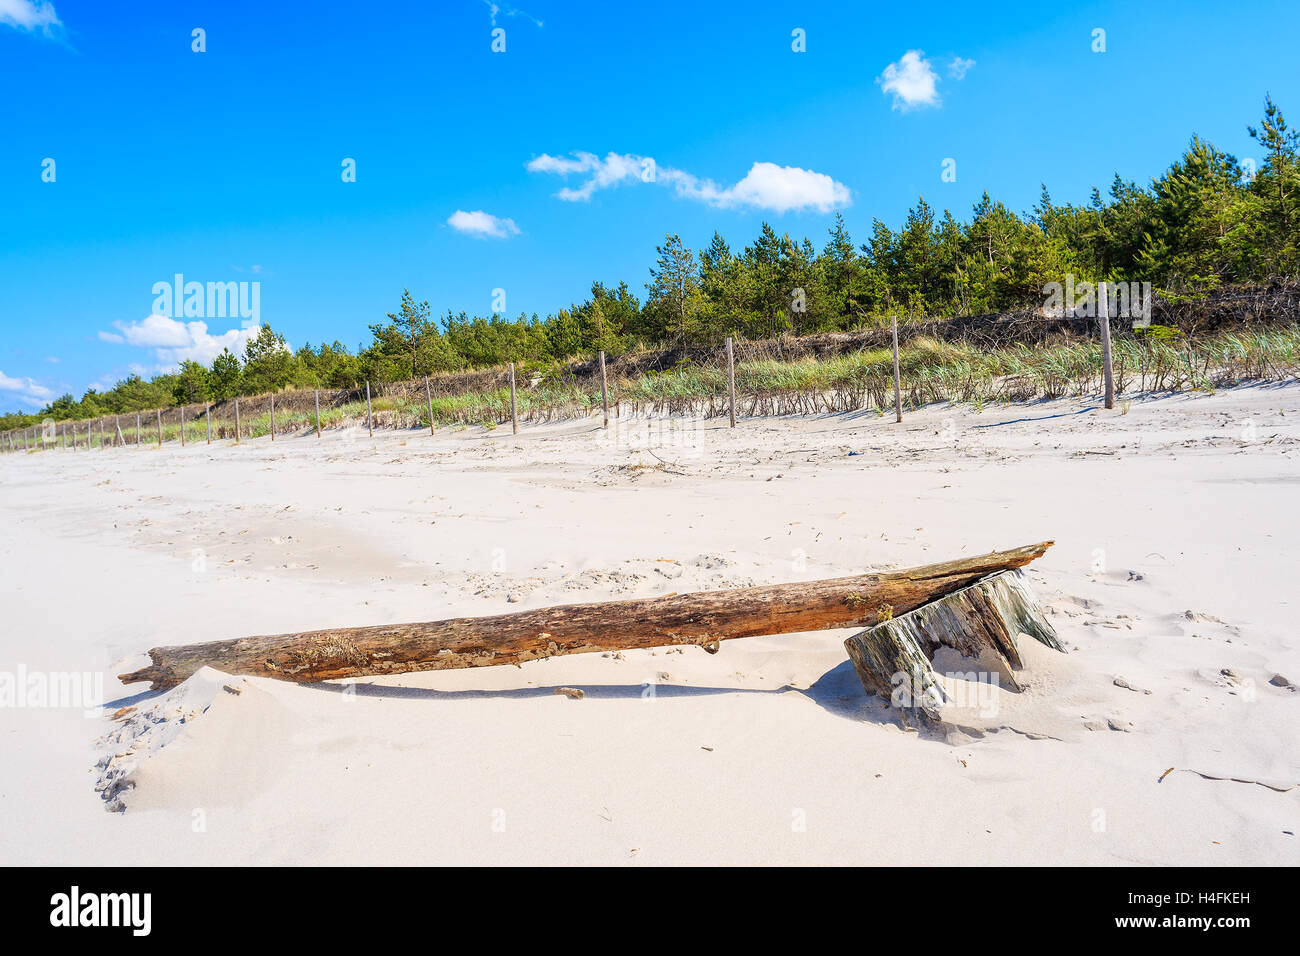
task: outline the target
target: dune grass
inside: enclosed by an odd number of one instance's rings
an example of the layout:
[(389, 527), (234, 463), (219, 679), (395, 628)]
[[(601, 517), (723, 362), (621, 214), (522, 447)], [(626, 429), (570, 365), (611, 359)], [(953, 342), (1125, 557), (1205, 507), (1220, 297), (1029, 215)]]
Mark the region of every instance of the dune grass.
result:
[[(965, 343), (918, 337), (899, 350), (903, 401), (913, 407), (936, 402), (987, 403), (1098, 395), (1102, 385), (1100, 342), (1085, 340), (987, 350)], [(1195, 339), (1160, 330), (1138, 337), (1118, 337), (1112, 345), (1118, 393), (1215, 389), (1249, 382), (1294, 380), (1300, 373), (1300, 328), (1286, 328), (1220, 333)], [(771, 358), (738, 363), (735, 372), (739, 415), (809, 414), (884, 409), (893, 405), (892, 354), (890, 349), (866, 349), (836, 356), (783, 361)], [(688, 365), (609, 381), (609, 403), (613, 412), (713, 416), (727, 413), (727, 385), (725, 364)], [(601, 409), (600, 382), (593, 378), (540, 378), (535, 385), (521, 382), (515, 397), (521, 421), (544, 421), (585, 417)], [(510, 391), (505, 387), (434, 396), (433, 424), (495, 426), (510, 420)], [(399, 383), (371, 399), (374, 428), (428, 428), (431, 420), (422, 385), (403, 386)], [(313, 431), (316, 423), (312, 392), (285, 392), (276, 398), (276, 435)], [(365, 399), (335, 402), (322, 392), (321, 428), (366, 425)], [(241, 439), (266, 437), (271, 432), (269, 411), (240, 417)], [(213, 408), (212, 439), (234, 439), (233, 412), (227, 403)], [(185, 441), (196, 444), (206, 441), (207, 429), (201, 409), (186, 413)], [(164, 411), (163, 442), (178, 441), (182, 426), (175, 408)], [(141, 445), (157, 443), (157, 418), (145, 414), (140, 432)], [(127, 444), (136, 443), (134, 414), (120, 417)], [(86, 447), (86, 422), (76, 423), (78, 445)], [(103, 434), (105, 444), (114, 444), (115, 432), (110, 418)], [(91, 448), (101, 446), (97, 420), (90, 429)]]

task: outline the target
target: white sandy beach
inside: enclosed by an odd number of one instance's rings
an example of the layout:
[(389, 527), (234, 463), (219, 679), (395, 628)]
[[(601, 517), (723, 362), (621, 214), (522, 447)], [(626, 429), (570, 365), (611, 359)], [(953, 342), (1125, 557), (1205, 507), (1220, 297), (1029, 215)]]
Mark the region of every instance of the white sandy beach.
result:
[[(0, 671), (103, 673), (108, 706), (88, 717), (79, 708), (0, 708), (0, 862), (52, 864), (226, 863), (861, 864), (1300, 864), (1300, 693), (1273, 678), (1300, 682), (1297, 570), (1300, 566), (1300, 386), (1133, 400), (1127, 415), (1072, 400), (983, 408), (932, 406), (897, 424), (873, 413), (792, 419), (620, 422), (604, 434), (597, 419), (525, 427), (366, 434), (364, 429), (249, 443), (0, 455), (0, 571), (5, 582)], [(860, 689), (837, 631), (726, 641), (716, 656), (695, 648), (567, 657), (527, 664), (306, 686), (205, 671), (164, 695), (112, 676), (143, 663), (147, 647), (347, 625), (417, 620), (822, 577), (938, 561), (1047, 539), (1057, 545), (1025, 571), (1069, 654), (1023, 641), (1025, 693), (996, 692), (996, 707), (945, 735), (912, 730)], [(112, 780), (125, 811), (111, 812), (95, 785)], [(558, 686), (583, 689), (580, 701), (553, 692)]]

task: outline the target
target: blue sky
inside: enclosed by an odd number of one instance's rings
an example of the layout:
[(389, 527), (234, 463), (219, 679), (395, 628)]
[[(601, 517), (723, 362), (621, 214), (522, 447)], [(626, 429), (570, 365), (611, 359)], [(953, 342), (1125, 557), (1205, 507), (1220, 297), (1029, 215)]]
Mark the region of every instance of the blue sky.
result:
[[(0, 409), (34, 409), (58, 394), (108, 386), (134, 369), (149, 375), (189, 354), (201, 358), (247, 334), (238, 318), (153, 319), (154, 284), (182, 273), (189, 282), (260, 282), (260, 318), (298, 344), (338, 339), (355, 349), (407, 288), (436, 309), (489, 314), (495, 289), (504, 289), (507, 314), (551, 312), (585, 296), (592, 280), (627, 280), (641, 296), (656, 244), (673, 231), (697, 249), (718, 229), (737, 249), (752, 240), (764, 221), (821, 245), (837, 208), (860, 244), (876, 218), (896, 226), (919, 195), (964, 217), (984, 190), (1020, 211), (1032, 207), (1045, 181), (1057, 200), (1083, 201), (1117, 172), (1141, 182), (1160, 173), (1196, 132), (1237, 156), (1260, 158), (1244, 127), (1260, 117), (1265, 91), (1300, 122), (1300, 73), (1294, 63), (1300, 4), (1127, 3), (1045, 4), (596, 3), (525, 0), (523, 10), (476, 0), (357, 4), (0, 0)], [(505, 31), (505, 52), (492, 52), (494, 24)], [(956, 182), (940, 179), (947, 158), (956, 160)], [(356, 182), (342, 181), (346, 158), (356, 162)], [(1092, 51), (1097, 28), (1105, 30), (1105, 53)], [(195, 28), (204, 30), (205, 52), (193, 52)], [(804, 30), (806, 51), (793, 51), (795, 29)], [(54, 182), (43, 181), (46, 159), (54, 159)]]

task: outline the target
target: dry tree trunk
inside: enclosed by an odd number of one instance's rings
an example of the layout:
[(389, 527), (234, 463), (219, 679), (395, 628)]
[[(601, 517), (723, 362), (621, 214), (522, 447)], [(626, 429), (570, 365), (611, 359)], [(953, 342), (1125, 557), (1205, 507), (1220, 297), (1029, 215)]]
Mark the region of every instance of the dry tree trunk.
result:
[(866, 691), (888, 697), (895, 706), (914, 709), (926, 720), (939, 721), (939, 707), (948, 700), (930, 664), (936, 651), (944, 645), (977, 662), (982, 670), (997, 675), (998, 682), (1017, 692), (1023, 689), (1015, 673), (1023, 667), (1017, 643), (1018, 635), (1027, 635), (1056, 650), (1064, 651), (1051, 624), (1043, 617), (1020, 571), (1011, 570), (993, 575), (848, 638), (844, 644), (857, 674)]
[(257, 675), (302, 682), (427, 670), (510, 664), (568, 654), (692, 644), (716, 651), (718, 641), (743, 637), (859, 626), (879, 620), (883, 614), (906, 612), (971, 584), (992, 573), (1021, 567), (1042, 555), (1052, 542), (909, 569), (806, 582), (668, 596), (639, 600), (561, 606), (487, 617), (324, 630), (150, 649), (151, 665), (119, 677), (125, 683), (149, 680), (155, 690), (177, 685), (205, 665), (230, 673)]

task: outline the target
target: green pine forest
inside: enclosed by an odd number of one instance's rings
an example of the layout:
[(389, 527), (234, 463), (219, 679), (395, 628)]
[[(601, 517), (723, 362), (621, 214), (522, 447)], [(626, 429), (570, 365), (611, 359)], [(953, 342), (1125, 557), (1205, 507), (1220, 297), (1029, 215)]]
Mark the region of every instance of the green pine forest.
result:
[(265, 323), (240, 356), (225, 351), (209, 367), (193, 361), (147, 380), (133, 374), (108, 391), (61, 396), (38, 413), (0, 415), (0, 429), (23, 427), (48, 418), (70, 420), (252, 395), (293, 387), (344, 388), (518, 362), (527, 370), (543, 370), (593, 356), (599, 348), (615, 356), (641, 349), (716, 345), (727, 336), (761, 339), (867, 328), (900, 316), (902, 321), (1007, 312), (1044, 303), (1043, 284), (1055, 281), (1146, 281), (1163, 295), (1205, 296), (1224, 286), (1259, 284), (1300, 273), (1300, 132), (1289, 127), (1276, 103), (1266, 96), (1262, 119), (1246, 128), (1258, 148), (1259, 160), (1247, 164), (1196, 136), (1164, 173), (1144, 186), (1115, 177), (1105, 191), (1094, 188), (1086, 204), (1056, 204), (1045, 185), (1035, 207), (1019, 214), (985, 194), (964, 219), (920, 199), (896, 228), (876, 219), (865, 242), (851, 236), (839, 215), (819, 244), (764, 225), (756, 239), (737, 249), (716, 231), (706, 248), (693, 250), (672, 234), (657, 249), (645, 283), (592, 284), (586, 299), (548, 315), (486, 316), (447, 313), (435, 319), (429, 303), (404, 290), (394, 311), (368, 327), (371, 337), (354, 351), (338, 341), (289, 349), (283, 336)]

